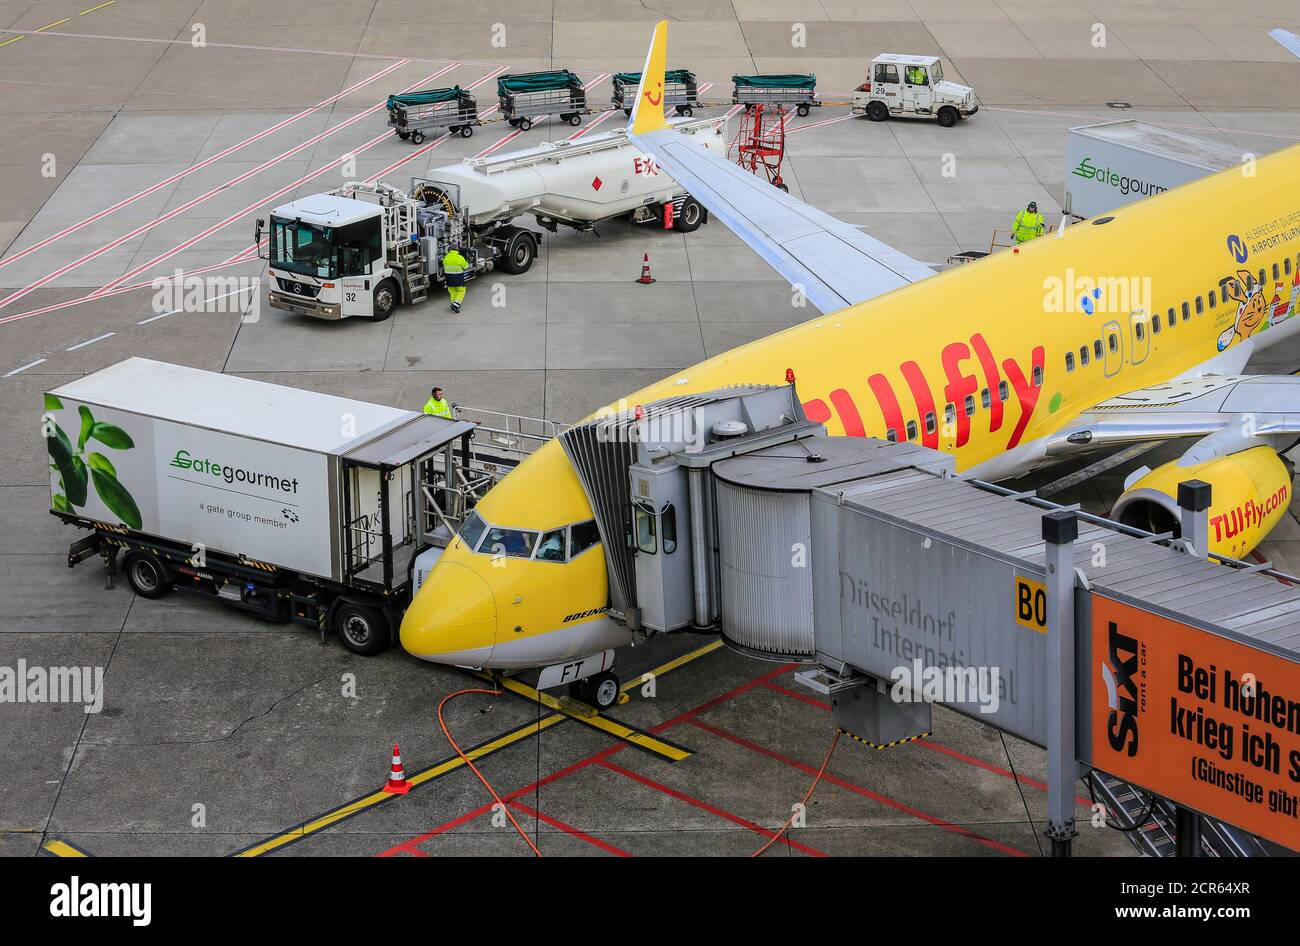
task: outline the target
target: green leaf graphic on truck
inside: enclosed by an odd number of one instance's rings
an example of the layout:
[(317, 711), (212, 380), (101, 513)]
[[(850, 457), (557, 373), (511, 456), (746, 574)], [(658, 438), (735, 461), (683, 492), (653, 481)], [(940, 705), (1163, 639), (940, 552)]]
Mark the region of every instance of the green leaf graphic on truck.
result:
[(56, 492), (52, 498), (53, 509), (71, 514), (86, 503), (91, 484), (102, 503), (123, 523), (133, 529), (140, 529), (142, 524), (140, 511), (133, 497), (117, 478), (115, 464), (101, 452), (85, 450), (92, 440), (110, 450), (125, 451), (136, 446), (129, 434), (116, 425), (96, 421), (90, 409), (79, 405), (80, 427), (75, 448), (67, 434), (53, 418), (51, 412), (63, 409), (63, 404), (56, 396), (47, 394), (45, 398), (45, 431), (51, 471), (57, 472), (62, 492)]

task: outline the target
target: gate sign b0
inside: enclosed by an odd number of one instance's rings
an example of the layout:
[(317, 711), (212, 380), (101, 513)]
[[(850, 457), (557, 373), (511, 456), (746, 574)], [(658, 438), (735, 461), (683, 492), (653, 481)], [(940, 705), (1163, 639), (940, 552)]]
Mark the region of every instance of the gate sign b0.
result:
[(1014, 580), (1014, 612), (1017, 624), (1040, 633), (1047, 633), (1047, 590), (1044, 584), (1017, 574)]

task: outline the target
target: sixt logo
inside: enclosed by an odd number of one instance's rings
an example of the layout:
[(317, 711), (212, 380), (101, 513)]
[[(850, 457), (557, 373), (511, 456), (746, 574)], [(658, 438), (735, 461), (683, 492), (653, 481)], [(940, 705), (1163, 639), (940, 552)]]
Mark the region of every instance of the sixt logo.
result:
[(1102, 666), (1102, 675), (1107, 691), (1107, 701), (1111, 711), (1108, 719), (1107, 734), (1110, 747), (1117, 752), (1124, 751), (1131, 757), (1136, 755), (1138, 748), (1138, 726), (1137, 722), (1138, 692), (1136, 677), (1138, 670), (1138, 643), (1136, 639), (1120, 633), (1116, 622), (1110, 621), (1108, 627), (1108, 659)]
[(1248, 250), (1241, 237), (1235, 234), (1232, 234), (1227, 237), (1226, 245), (1228, 250), (1237, 263), (1244, 263), (1248, 258), (1249, 254)]
[(562, 623), (569, 623), (573, 621), (587, 618), (602, 614), (606, 612), (608, 608), (597, 608), (568, 615), (563, 619)]
[[(984, 406), (990, 434), (1002, 429), (1012, 398), (1018, 403), (1019, 415), (1005, 445), (1010, 450), (1019, 444), (1037, 405), (1044, 378), (1045, 348), (1036, 345), (1030, 352), (1028, 371), (1012, 357), (998, 361), (983, 335), (975, 332), (967, 342), (952, 342), (941, 349), (940, 358), (946, 383), (941, 387), (944, 413), (937, 423), (935, 391), (917, 361), (907, 361), (898, 366), (920, 421), (918, 436), (924, 447), (939, 449), (940, 422), (958, 449), (968, 443), (971, 432), (971, 415), (964, 407), (967, 397), (983, 399), (980, 381), (990, 396)], [(844, 388), (829, 392), (829, 404), (816, 398), (802, 404), (809, 419), (822, 424), (832, 417), (832, 406), (839, 416), (847, 436), (867, 436), (865, 425), (852, 394)], [(908, 439), (902, 406), (890, 380), (883, 373), (875, 373), (867, 381), (883, 417), (886, 430), (892, 430), (900, 440)]]

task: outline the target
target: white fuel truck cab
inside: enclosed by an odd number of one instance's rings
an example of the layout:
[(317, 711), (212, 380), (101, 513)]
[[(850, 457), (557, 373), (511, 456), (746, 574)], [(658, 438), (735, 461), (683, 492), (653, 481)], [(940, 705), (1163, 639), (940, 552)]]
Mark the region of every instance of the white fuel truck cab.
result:
[[(555, 233), (561, 225), (585, 231), (614, 216), (689, 232), (706, 222), (707, 212), (619, 130), (576, 140), (549, 142), (517, 152), (470, 159), (430, 171), (406, 192), (387, 184), (351, 182), (334, 191), (297, 200), (274, 209), (268, 223), (257, 220), (256, 239), (267, 238), (271, 307), (329, 320), (360, 316), (379, 321), (389, 317), (397, 305), (424, 301), (432, 282), (442, 282), (441, 261), (449, 248), (457, 247), (470, 265), (470, 278), (496, 268), (513, 275), (528, 271), (534, 261), (542, 234), (512, 224), (517, 217), (532, 214), (541, 227)], [(678, 131), (719, 154), (725, 153), (725, 120), (715, 118), (678, 122)]]

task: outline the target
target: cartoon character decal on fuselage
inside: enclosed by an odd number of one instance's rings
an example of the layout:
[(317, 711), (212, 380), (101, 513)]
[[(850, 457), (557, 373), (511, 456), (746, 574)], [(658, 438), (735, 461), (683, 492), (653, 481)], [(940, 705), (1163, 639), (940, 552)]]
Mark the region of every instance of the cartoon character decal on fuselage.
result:
[(1300, 272), (1297, 272), (1290, 298), (1284, 297), (1285, 286), (1279, 282), (1271, 299), (1266, 297), (1263, 286), (1252, 273), (1243, 269), (1237, 271), (1236, 275), (1223, 278), (1220, 282), (1224, 297), (1239, 303), (1234, 323), (1219, 336), (1217, 347), (1219, 351), (1224, 351), (1236, 341), (1246, 339), (1289, 318), (1294, 313), (1296, 292), (1300, 285)]

